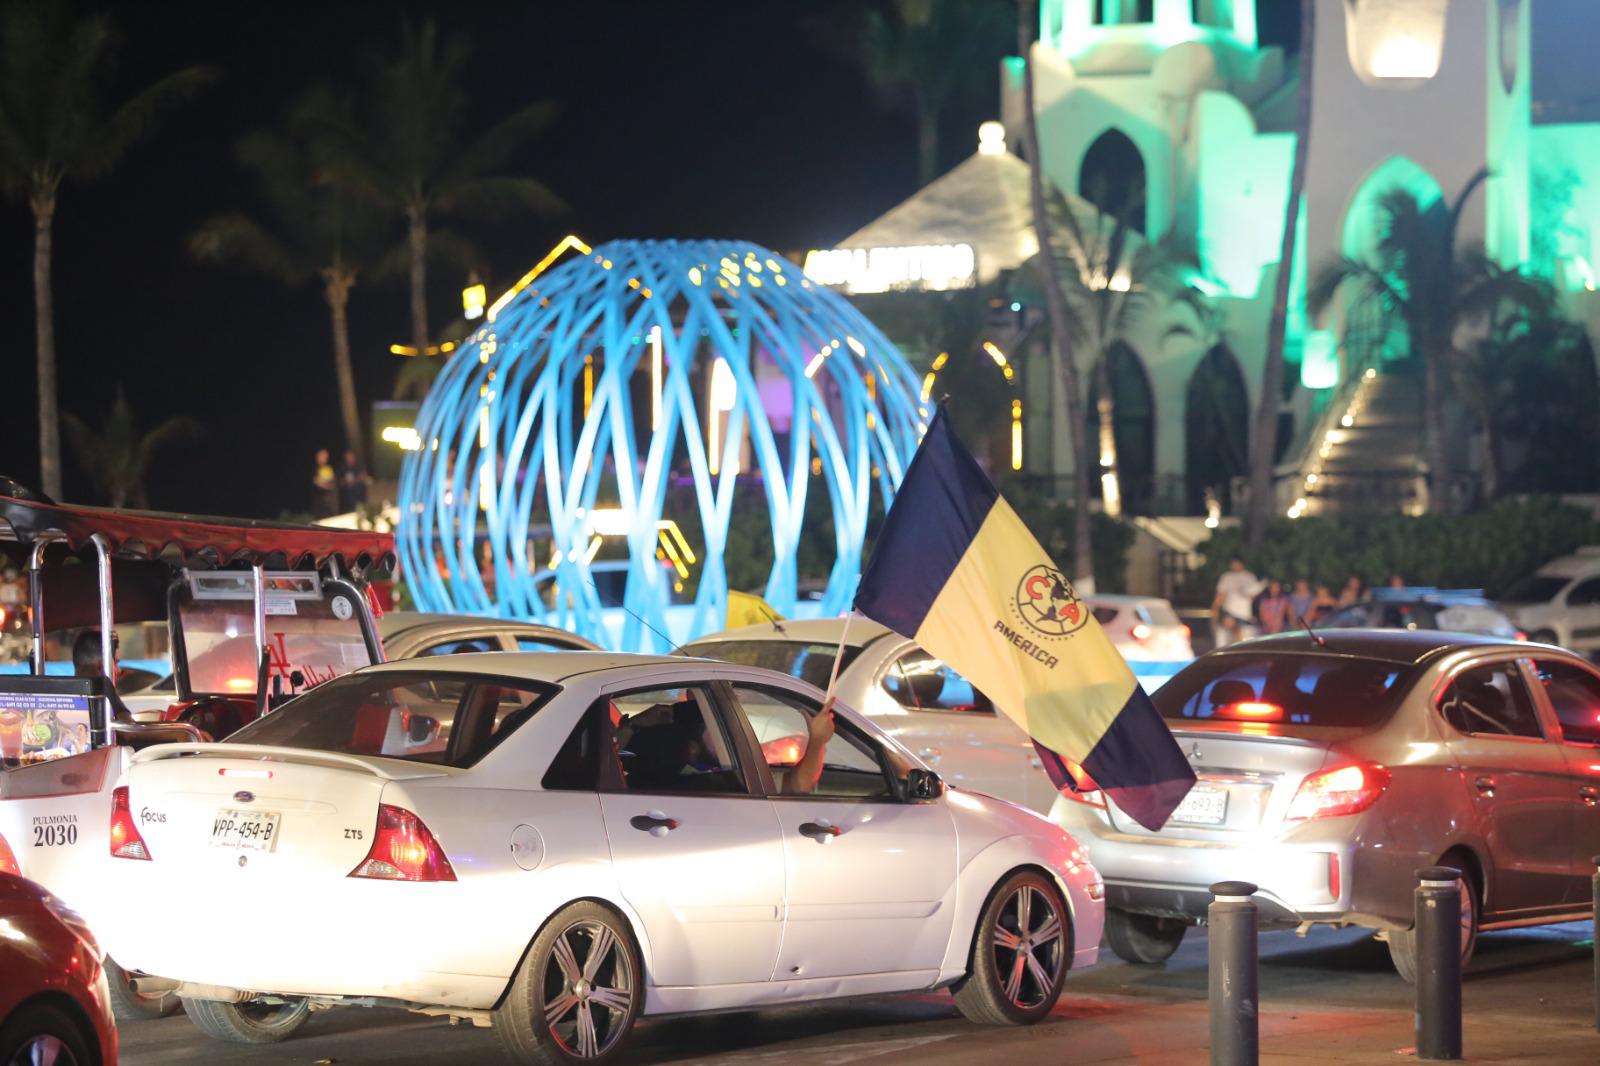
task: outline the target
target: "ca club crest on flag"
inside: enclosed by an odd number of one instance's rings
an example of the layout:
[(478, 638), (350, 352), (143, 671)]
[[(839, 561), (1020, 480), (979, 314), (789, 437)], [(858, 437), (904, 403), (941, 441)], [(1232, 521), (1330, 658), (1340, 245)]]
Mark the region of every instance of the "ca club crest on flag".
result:
[(1161, 717), (1064, 572), (1056, 566), (952, 432), (941, 405), (908, 468), (859, 585), (854, 608), (912, 640), (965, 677), (1032, 738), (1043, 766), (1058, 788), (1099, 788), (1131, 818), (1153, 831), (1161, 827), (1195, 782), (1194, 773)]
[(1048, 637), (1068, 637), (1082, 628), (1088, 617), (1087, 609), (1064, 574), (1047, 564), (1040, 564), (1027, 569), (1017, 587), (1016, 608), (1020, 619), (1038, 634)]

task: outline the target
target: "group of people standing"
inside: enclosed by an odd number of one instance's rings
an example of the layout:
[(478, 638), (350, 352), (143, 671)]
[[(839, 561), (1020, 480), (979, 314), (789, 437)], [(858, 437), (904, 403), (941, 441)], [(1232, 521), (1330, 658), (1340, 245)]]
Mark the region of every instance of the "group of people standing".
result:
[[(1304, 578), (1288, 583), (1276, 577), (1258, 578), (1237, 555), (1230, 559), (1228, 569), (1219, 577), (1211, 610), (1217, 647), (1251, 636), (1275, 634), (1315, 625), (1337, 610), (1366, 600), (1369, 586), (1361, 575), (1352, 572), (1336, 595), (1328, 584), (1313, 584)], [(1389, 587), (1405, 587), (1404, 578), (1396, 574), (1388, 580)]]
[(323, 448), (315, 453), (313, 477), (314, 511), (319, 518), (353, 511), (366, 503), (371, 478), (354, 449), (347, 449), (338, 468), (333, 465), (330, 450)]

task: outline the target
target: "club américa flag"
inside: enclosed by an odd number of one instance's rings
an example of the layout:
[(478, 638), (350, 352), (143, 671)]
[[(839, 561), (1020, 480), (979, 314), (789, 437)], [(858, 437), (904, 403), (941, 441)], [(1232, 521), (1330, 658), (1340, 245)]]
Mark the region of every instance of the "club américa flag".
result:
[(1124, 811), (1149, 830), (1159, 830), (1196, 781), (1191, 766), (1131, 670), (1073, 588), (950, 429), (942, 406), (932, 421), (894, 499), (856, 594), (855, 609), (912, 640), (969, 680), (1033, 738), (1048, 773), (1058, 788), (1079, 787), (1065, 760), (1075, 763)]

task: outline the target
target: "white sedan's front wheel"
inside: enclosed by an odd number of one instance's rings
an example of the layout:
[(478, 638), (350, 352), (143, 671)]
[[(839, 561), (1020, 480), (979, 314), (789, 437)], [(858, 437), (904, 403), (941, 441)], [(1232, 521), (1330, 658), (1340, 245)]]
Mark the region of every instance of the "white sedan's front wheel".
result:
[(506, 1001), (495, 1015), (494, 1029), (510, 1059), (531, 1066), (608, 1062), (624, 1045), (643, 1004), (643, 976), (640, 956), (629, 927), (613, 912), (597, 903), (583, 902), (568, 906), (553, 917), (531, 946)]
[(1049, 1015), (1060, 995), (1071, 960), (1071, 929), (1066, 905), (1056, 885), (1043, 874), (1024, 870), (1011, 875), (993, 892), (979, 920), (973, 941), (971, 972), (952, 988), (958, 1009), (972, 1022), (990, 1025), (1029, 1025)]
[(308, 1020), (310, 1008), (306, 1000), (270, 1002), (252, 1000), (242, 1003), (231, 1003), (209, 1000), (185, 999), (184, 1007), (191, 1020), (200, 1031), (210, 1038), (224, 1042), (247, 1044), (267, 1044), (281, 1042), (294, 1034)]

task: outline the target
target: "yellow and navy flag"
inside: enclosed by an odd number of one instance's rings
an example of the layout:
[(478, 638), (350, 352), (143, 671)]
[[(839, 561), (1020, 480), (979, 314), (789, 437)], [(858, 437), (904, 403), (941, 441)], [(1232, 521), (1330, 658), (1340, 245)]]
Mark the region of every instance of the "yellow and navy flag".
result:
[[(910, 639), (968, 679), (1031, 736), (1056, 787), (1100, 788), (1143, 827), (1158, 831), (1196, 780), (1185, 756), (1127, 664), (1073, 588), (950, 429), (942, 406), (930, 425), (894, 499), (855, 597), (856, 610)], [(1064, 760), (1078, 764), (1093, 783), (1073, 775)]]

